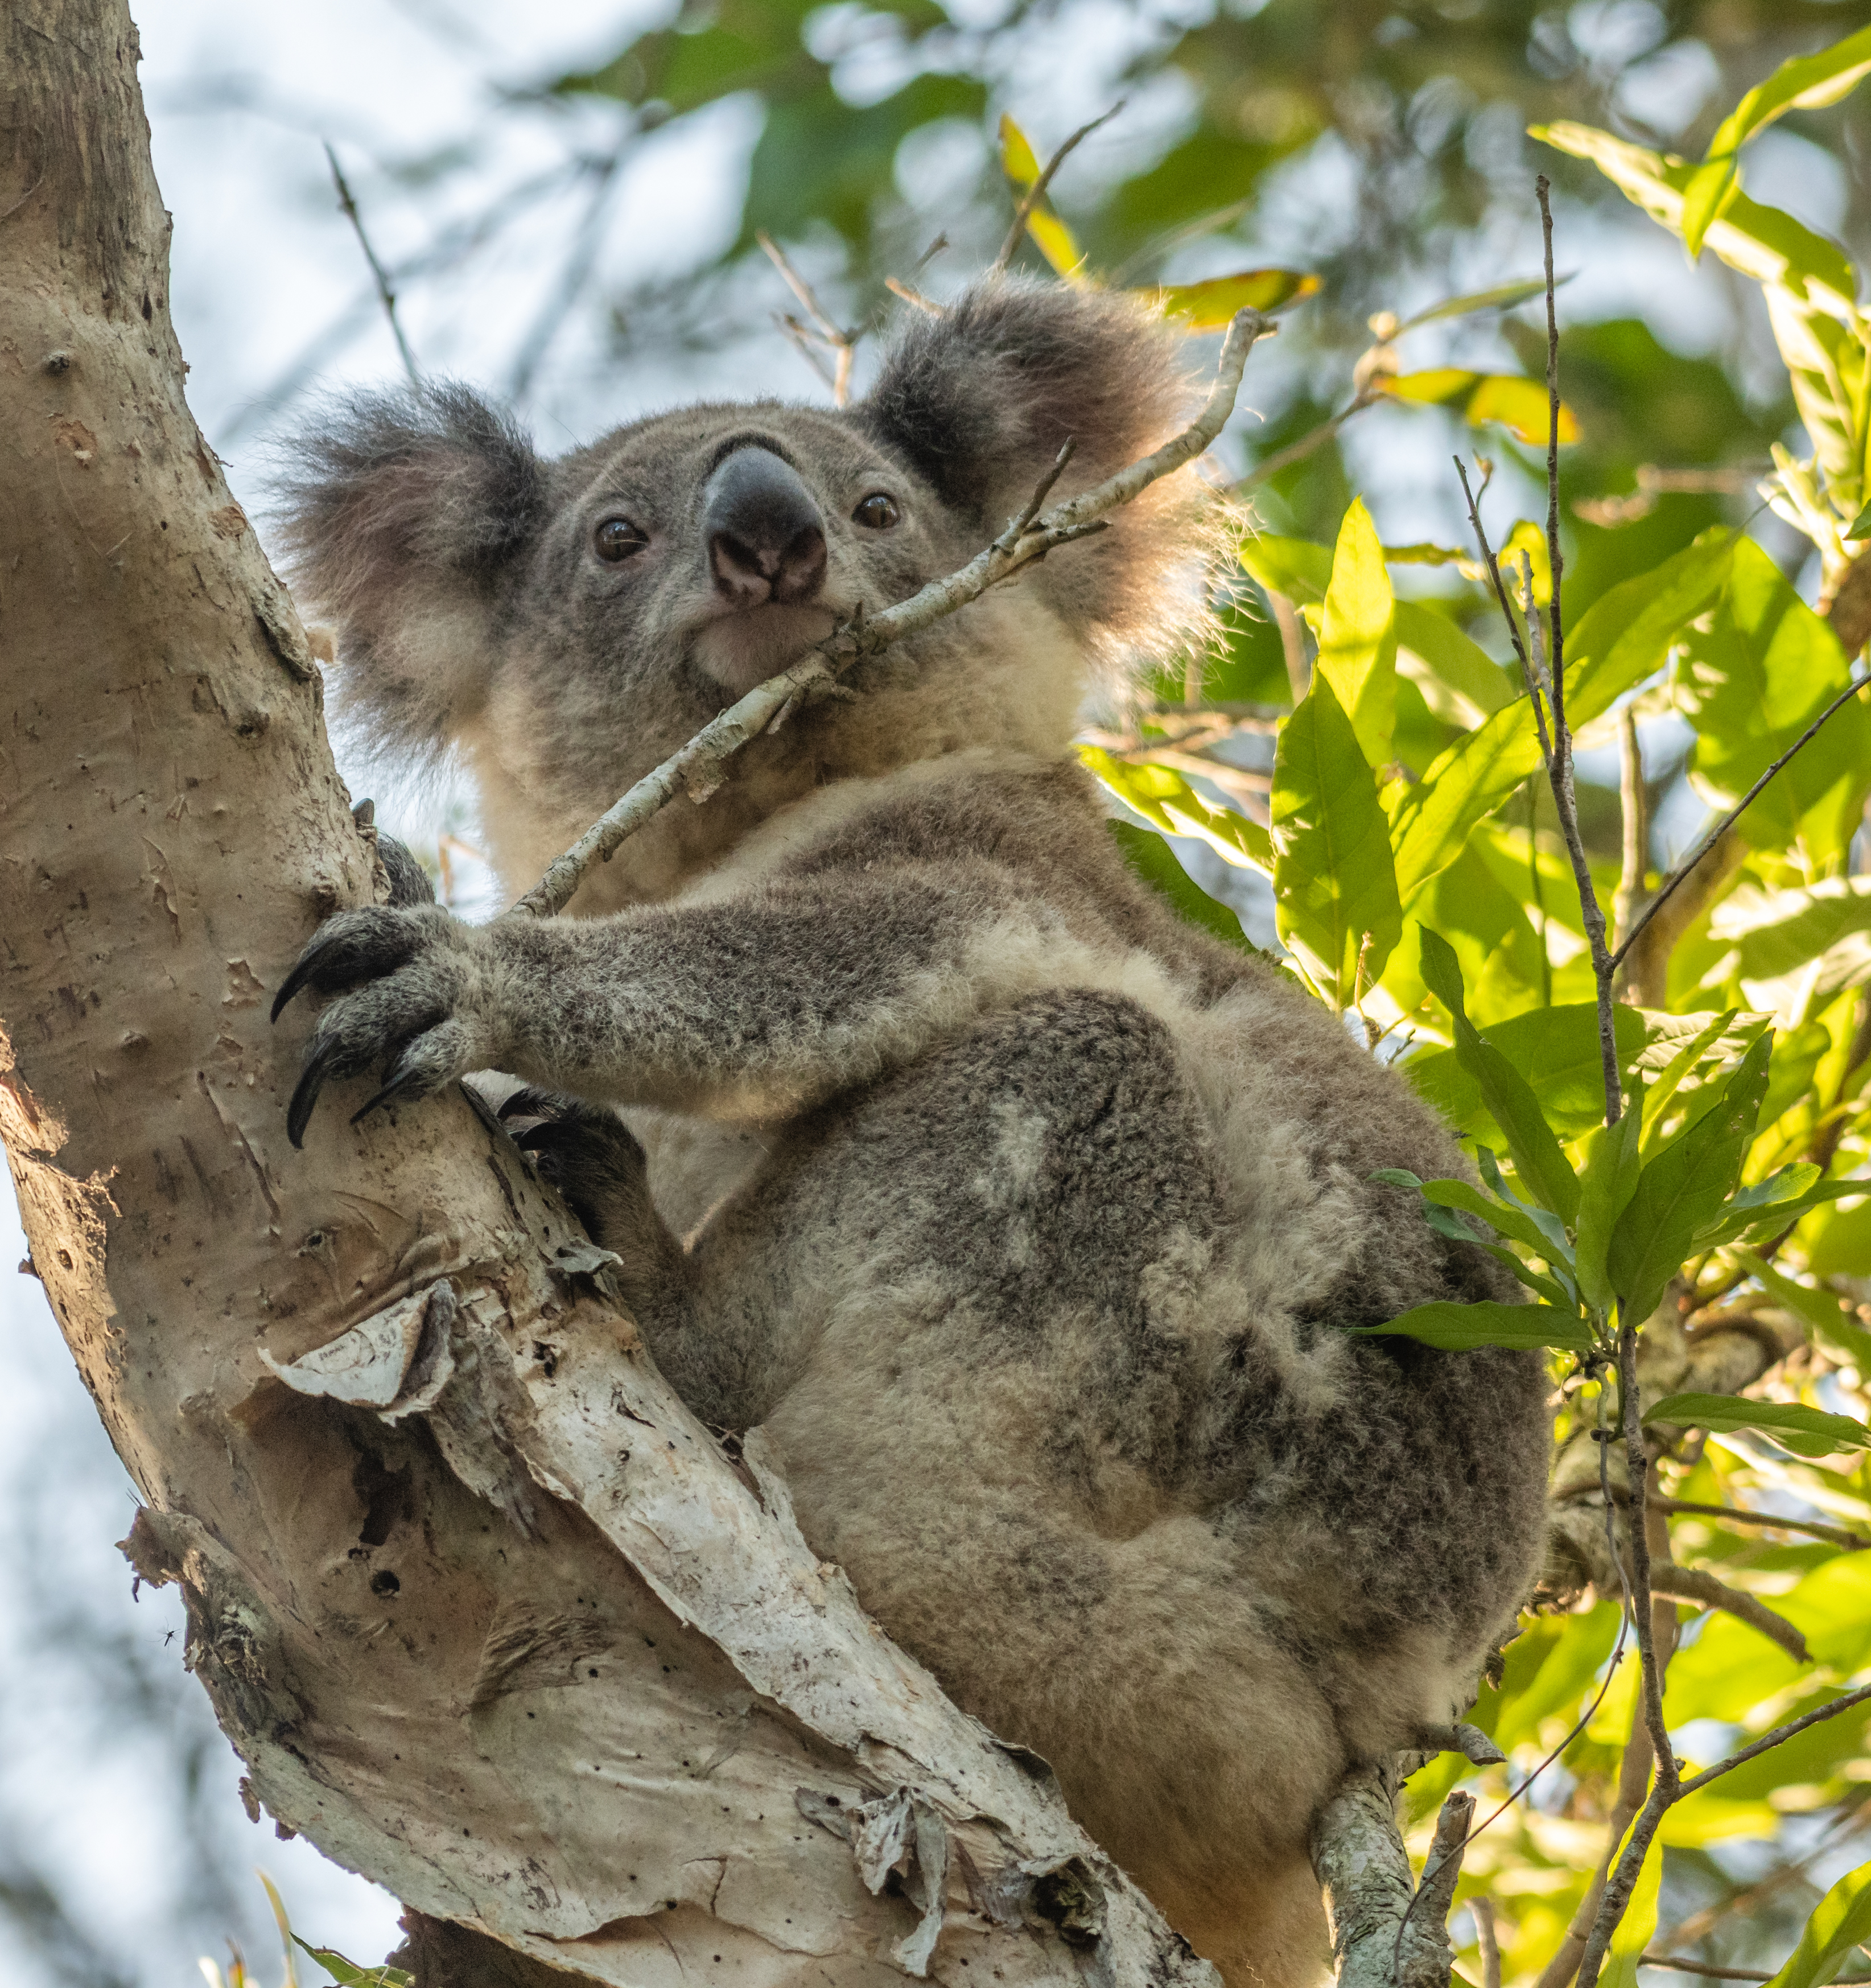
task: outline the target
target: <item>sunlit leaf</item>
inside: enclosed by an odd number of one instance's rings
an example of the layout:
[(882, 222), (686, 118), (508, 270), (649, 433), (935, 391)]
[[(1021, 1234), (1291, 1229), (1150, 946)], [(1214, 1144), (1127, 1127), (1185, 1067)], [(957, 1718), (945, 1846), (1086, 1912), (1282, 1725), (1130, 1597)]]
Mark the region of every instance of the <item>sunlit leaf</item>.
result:
[(1393, 598), (1380, 544), (1363, 499), (1356, 499), (1347, 510), (1338, 538), (1323, 607), (1316, 667), (1352, 723), (1359, 750), (1368, 766), (1378, 769), (1390, 762), (1395, 717), (1396, 637), (1393, 617)]
[[(1398, 669), (1416, 681), (1438, 716), (1466, 726), (1477, 725), (1514, 700), (1517, 688), (1511, 678), (1449, 617), (1423, 602), (1400, 600), (1393, 605)], [(1433, 691), (1434, 685), (1457, 702), (1448, 709)]]
[(1747, 93), (1713, 135), (1705, 161), (1686, 187), (1682, 229), (1690, 254), (1697, 253), (1707, 226), (1723, 208), (1731, 189), (1738, 186), (1735, 157), (1744, 143), (1790, 109), (1821, 107), (1842, 99), (1871, 69), (1871, 29), (1866, 28), (1813, 55), (1790, 59), (1764, 82)]
[(1505, 1138), (1522, 1182), (1545, 1208), (1569, 1223), (1576, 1215), (1579, 1190), (1576, 1177), (1540, 1109), (1538, 1100), (1528, 1083), (1494, 1044), (1480, 1035), (1467, 1016), (1460, 970), (1453, 952), (1439, 936), (1425, 929), (1420, 937), (1424, 981), (1452, 1014), (1457, 1058), (1474, 1082)]
[[(1705, 232), (1705, 245), (1732, 267), (1763, 283), (1782, 283), (1802, 296), (1822, 292), (1826, 306), (1848, 314), (1856, 304), (1856, 272), (1840, 248), (1779, 210), (1759, 205), (1738, 191)], [(1531, 135), (1570, 154), (1592, 161), (1633, 201), (1663, 226), (1680, 235), (1684, 191), (1699, 167), (1579, 123), (1562, 122), (1532, 128)]]
[(1649, 1317), (1688, 1254), (1698, 1232), (1714, 1219), (1733, 1192), (1753, 1134), (1768, 1077), (1771, 1036), (1756, 1041), (1722, 1089), (1721, 1102), (1645, 1164), (1629, 1204), (1613, 1229), (1607, 1253), (1606, 1273), (1619, 1298), (1622, 1317), (1635, 1324)]
[[(1829, 624), (1804, 602), (1761, 546), (1745, 538), (1738, 543), (1714, 614), (1685, 629), (1672, 686), (1677, 706), (1697, 729), (1690, 776), (1704, 797), (1716, 806), (1731, 807), (1850, 680), (1846, 656)], [(1778, 850), (1798, 842), (1815, 867), (1837, 859), (1849, 843), (1871, 783), (1871, 708), (1849, 702), (1755, 798), (1737, 824), (1738, 833), (1757, 849)]]
[(1261, 586), (1304, 604), (1322, 603), (1329, 580), (1332, 560), (1332, 549), (1310, 541), (1268, 533), (1250, 533), (1243, 539), (1239, 553), (1241, 565)]
[(1805, 889), (1770, 891), (1745, 882), (1717, 906), (1709, 918), (1710, 937), (1737, 945), (1736, 975), (1745, 982), (1768, 982), (1819, 965), (1804, 982), (1811, 999), (1820, 999), (1871, 975), (1871, 876), (1829, 878)]
[(1606, 1270), (1611, 1236), (1634, 1193), (1641, 1172), (1640, 1141), (1643, 1115), (1640, 1077), (1637, 1087), (1616, 1126), (1598, 1125), (1589, 1135), (1584, 1165), (1579, 1173), (1580, 1192), (1574, 1271), (1586, 1302), (1602, 1310), (1608, 1310), (1616, 1296)]
[(1733, 1395), (1689, 1393), (1670, 1395), (1645, 1407), (1644, 1422), (1677, 1427), (1698, 1427), (1711, 1432), (1763, 1431), (1798, 1455), (1815, 1458), (1846, 1450), (1871, 1447), (1871, 1428), (1855, 1418), (1795, 1404), (1758, 1401)]
[(1080, 746), (1079, 759), (1110, 790), (1127, 805), (1167, 833), (1199, 837), (1237, 867), (1252, 867), (1272, 877), (1276, 854), (1267, 830), (1245, 816), (1205, 802), (1177, 770), (1162, 766), (1123, 760), (1099, 747)]
[(1373, 772), (1329, 682), (1322, 672), (1279, 735), (1270, 801), (1278, 934), (1328, 1002), (1350, 1008), (1380, 974), (1402, 932), (1402, 917), (1385, 820)]
[[(1465, 369), (1444, 368), (1388, 377), (1378, 383), (1382, 390), (1393, 397), (1434, 404), (1460, 404), (1464, 418), (1471, 426), (1496, 422), (1508, 428), (1520, 441), (1544, 445), (1550, 433), (1550, 404), (1545, 384), (1520, 376), (1487, 374)], [(1563, 445), (1577, 441), (1580, 432), (1573, 412), (1562, 401), (1559, 414), (1559, 439)]]
[[(1605, 1107), (1597, 1011), (1594, 1003), (1567, 1003), (1526, 1013), (1488, 1026), (1487, 1036), (1518, 1070), (1538, 1073), (1539, 1099), (1548, 1123), (1560, 1137), (1573, 1138), (1602, 1121)], [(1478, 1086), (1452, 1049), (1417, 1053), (1400, 1065), (1416, 1089), (1456, 1129), (1467, 1134), (1499, 1137)], [(1646, 1035), (1644, 1019), (1637, 1010), (1619, 1003), (1613, 1016), (1620, 1062), (1628, 1066), (1643, 1049)]]
[(1186, 321), (1186, 329), (1195, 333), (1226, 327), (1238, 311), (1251, 308), (1270, 315), (1317, 292), (1322, 280), (1315, 275), (1284, 269), (1268, 267), (1140, 293), (1170, 316)]
[[(1052, 267), (1062, 276), (1071, 276), (1079, 271), (1084, 258), (1070, 230), (1042, 198), (1028, 211), (1026, 230)], [(1011, 117), (1003, 113), (1000, 122), (1003, 168), (1023, 196), (1037, 184), (1043, 170), (1024, 133)]]
[(1810, 1324), (1820, 1345), (1828, 1353), (1851, 1362), (1865, 1380), (1871, 1380), (1871, 1334), (1852, 1321), (1834, 1293), (1801, 1284), (1764, 1259), (1743, 1249), (1732, 1251), (1735, 1261), (1765, 1289)]
[(1578, 1315), (1548, 1304), (1506, 1305), (1488, 1300), (1465, 1304), (1441, 1300), (1417, 1307), (1384, 1325), (1347, 1329), (1355, 1336), (1404, 1336), (1446, 1351), (1469, 1351), (1488, 1347), (1523, 1350), (1551, 1348), (1582, 1356), (1594, 1350), (1591, 1333)]

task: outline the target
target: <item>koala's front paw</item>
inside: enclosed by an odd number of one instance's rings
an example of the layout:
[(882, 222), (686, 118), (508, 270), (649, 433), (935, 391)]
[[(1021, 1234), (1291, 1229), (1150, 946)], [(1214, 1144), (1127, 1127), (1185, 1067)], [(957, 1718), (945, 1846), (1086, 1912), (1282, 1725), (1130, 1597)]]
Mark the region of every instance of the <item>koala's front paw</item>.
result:
[(643, 1148), (613, 1111), (561, 1094), (527, 1086), (515, 1092), (500, 1107), (500, 1115), (519, 1148), (533, 1155), (540, 1177), (557, 1189), (593, 1239), (603, 1246), (620, 1213), (633, 1212), (644, 1197), (647, 1165)]
[(367, 907), (338, 914), (322, 926), (282, 985), (272, 1007), (274, 1019), (302, 988), (339, 995), (323, 1013), (308, 1043), (303, 1070), (288, 1109), (288, 1137), (298, 1148), (324, 1084), (379, 1067), (383, 1086), (353, 1117), (353, 1124), (393, 1097), (419, 1097), (433, 1094), (468, 1071), (498, 1063), (501, 1046), (495, 1023), (493, 952), (488, 935), (435, 906)]

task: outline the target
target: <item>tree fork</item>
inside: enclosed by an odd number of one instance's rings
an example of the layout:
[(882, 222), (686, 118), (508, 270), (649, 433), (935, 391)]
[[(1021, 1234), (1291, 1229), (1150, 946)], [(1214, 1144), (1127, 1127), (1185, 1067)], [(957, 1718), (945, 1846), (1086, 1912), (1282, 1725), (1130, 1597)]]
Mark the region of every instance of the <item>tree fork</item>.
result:
[(863, 1617), (843, 1576), (806, 1549), (756, 1439), (731, 1457), (682, 1409), (611, 1297), (602, 1257), (464, 1099), (350, 1127), (329, 1114), (293, 1154), (283, 1114), (306, 1022), (268, 1030), (264, 999), (321, 919), (383, 888), (331, 759), (304, 634), (186, 408), (167, 300), (167, 238), (135, 74), (137, 38), (123, 0), (15, 0), (0, 18), (0, 338), (8, 501), (0, 510), (0, 908), (8, 944), (0, 995), (0, 1123), (36, 1266), (114, 1445), (147, 1503), (126, 1547), (141, 1577), (183, 1585), (194, 1665), (271, 1814), (413, 1908), (425, 1978), (672, 1982), (730, 1957), (759, 1983), (939, 1978), (1201, 1984), (1214, 1978), (1067, 1817), (1049, 1774), (964, 1717)]

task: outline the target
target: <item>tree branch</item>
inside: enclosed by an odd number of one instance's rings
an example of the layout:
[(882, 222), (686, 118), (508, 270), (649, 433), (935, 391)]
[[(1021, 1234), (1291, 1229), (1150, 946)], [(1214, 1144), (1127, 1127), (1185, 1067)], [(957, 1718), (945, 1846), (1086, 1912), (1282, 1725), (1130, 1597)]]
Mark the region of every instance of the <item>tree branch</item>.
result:
[(1041, 516), (1041, 508), (1069, 458), (1069, 441), (1022, 511), (967, 566), (927, 585), (907, 600), (841, 628), (825, 642), (741, 698), (632, 788), (549, 868), (508, 915), (553, 916), (569, 901), (593, 860), (607, 860), (620, 845), (681, 790), (704, 800), (720, 786), (727, 761), (747, 744), (803, 704), (827, 695), (853, 695), (836, 678), (852, 664), (950, 615), (1054, 549), (1100, 529), (1106, 515), (1201, 455), (1218, 436), (1232, 411), (1248, 353), (1256, 340), (1275, 329), (1259, 312), (1239, 312), (1230, 326), (1209, 399), (1194, 423), (1155, 451)]

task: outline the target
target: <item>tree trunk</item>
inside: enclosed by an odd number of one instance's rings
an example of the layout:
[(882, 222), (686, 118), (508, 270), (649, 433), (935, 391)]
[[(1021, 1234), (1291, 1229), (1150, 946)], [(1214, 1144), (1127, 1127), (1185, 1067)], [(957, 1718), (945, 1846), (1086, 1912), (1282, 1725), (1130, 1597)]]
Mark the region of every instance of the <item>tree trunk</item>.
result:
[(141, 1577), (183, 1584), (196, 1669), (267, 1810), (414, 1908), (424, 1983), (535, 1980), (548, 1970), (615, 1983), (939, 1980), (1200, 1983), (1213, 1977), (1067, 1816), (1044, 1763), (995, 1741), (866, 1621), (842, 1574), (806, 1549), (758, 1443), (720, 1445), (682, 1408), (613, 1299), (603, 1258), (466, 1098), (377, 1116), (360, 1131), (327, 1111), (293, 1153), (283, 1114), (309, 1016), (268, 1027), (265, 1000), (320, 918), (383, 888), (331, 759), (303, 632), (186, 409), (167, 297), (167, 227), (152, 174), (123, 0), (12, 0), (0, 13), (0, 349), (7, 472), (0, 508), (0, 1123), (37, 1270), (114, 1444), (147, 1502), (126, 1547)]

